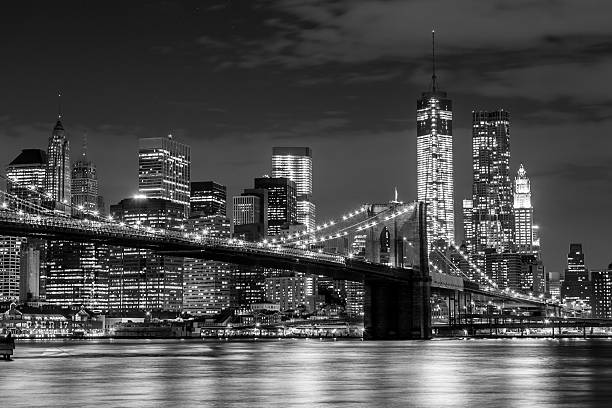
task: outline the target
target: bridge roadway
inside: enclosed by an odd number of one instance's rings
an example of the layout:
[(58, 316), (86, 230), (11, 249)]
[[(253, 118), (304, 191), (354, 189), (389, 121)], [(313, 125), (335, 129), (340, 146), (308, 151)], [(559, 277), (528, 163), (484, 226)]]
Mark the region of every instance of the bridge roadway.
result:
[(366, 279), (405, 282), (413, 281), (419, 275), (417, 269), (392, 267), (349, 258), (341, 255), (247, 242), (235, 239), (194, 238), (192, 234), (171, 231), (121, 225), (115, 222), (96, 221), (54, 216), (20, 214), (7, 211), (0, 211), (0, 232), (5, 235), (50, 239), (58, 239), (79, 242), (97, 242), (102, 244), (143, 249), (149, 249), (164, 255), (202, 259), (232, 263), (242, 265), (253, 265), (271, 268), (288, 269), (306, 273), (323, 275), (338, 279), (361, 281)]
[[(147, 227), (135, 227), (112, 221), (101, 221), (71, 218), (54, 215), (31, 214), (0, 209), (0, 233), (6, 235), (85, 242), (97, 242), (108, 245), (152, 250), (163, 255), (204, 259), (239, 264), (291, 270), (364, 283), (364, 316), (367, 337), (385, 339), (429, 338), (431, 334), (431, 320), (430, 299), (432, 290), (451, 292), (473, 293), (493, 298), (501, 294), (484, 291), (475, 283), (458, 278), (439, 274), (434, 276), (433, 282), (427, 266), (427, 254), (421, 254), (421, 265), (413, 268), (400, 268), (353, 259), (340, 255), (255, 243), (250, 243), (234, 239), (213, 239), (177, 231), (157, 230)], [(508, 302), (513, 299), (507, 295)]]

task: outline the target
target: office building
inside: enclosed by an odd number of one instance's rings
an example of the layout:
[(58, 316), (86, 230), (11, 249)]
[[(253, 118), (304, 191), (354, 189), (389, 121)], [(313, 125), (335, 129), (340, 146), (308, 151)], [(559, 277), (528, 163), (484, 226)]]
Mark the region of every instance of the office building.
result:
[(171, 134), (166, 137), (143, 138), (139, 139), (139, 193), (149, 198), (158, 198), (165, 199), (183, 206), (183, 218), (188, 219), (190, 203), (190, 168), (191, 164), (190, 147), (175, 140)]
[(41, 204), (45, 185), (45, 179), (47, 164), (47, 154), (44, 150), (36, 149), (25, 149), (6, 167), (6, 175), (10, 182), (7, 182), (7, 193), (11, 194), (26, 201)]
[(194, 182), (192, 181), (190, 185), (190, 213), (199, 216), (208, 216), (217, 215), (226, 216), (226, 201), (227, 199), (226, 186), (217, 183), (213, 181), (208, 181)]
[(297, 222), (297, 212), (296, 189), (295, 183), (287, 178), (282, 178), (263, 177), (254, 179), (254, 189), (263, 189), (268, 191), (268, 204), (267, 208), (268, 236), (275, 236), (279, 235), (282, 227), (287, 224), (293, 224)]
[[(42, 200), (47, 164), (46, 152), (38, 149), (25, 149), (6, 167), (7, 180), (6, 191), (20, 199), (40, 204)], [(0, 300), (9, 301), (20, 299), (20, 274), (21, 253), (26, 246), (27, 240), (21, 237), (5, 236), (0, 236)]]
[(612, 318), (612, 264), (610, 264), (606, 270), (600, 271), (592, 271), (591, 275), (593, 286), (593, 295), (592, 316), (595, 318), (604, 318), (608, 319)]
[(584, 253), (582, 249), (582, 244), (576, 243), (571, 243), (569, 248), (567, 267), (561, 287), (561, 295), (562, 301), (576, 313), (584, 317), (590, 316), (593, 297), (593, 284), (590, 280), (588, 271), (586, 267)]
[(533, 207), (531, 201), (531, 190), (530, 181), (522, 164), (521, 164), (514, 182), (514, 203), (513, 207), (514, 213), (514, 233), (515, 238), (514, 242), (517, 251), (521, 253), (528, 254), (536, 253), (534, 243)]
[(298, 273), (294, 274), (268, 277), (265, 280), (265, 297), (268, 302), (280, 304), (280, 311), (296, 310), (302, 308), (311, 312), (312, 298), (317, 295), (316, 286), (316, 277)]
[(434, 60), (431, 87), (430, 91), (422, 93), (421, 97), (417, 102), (417, 200), (427, 203), (427, 240), (430, 248), (434, 245), (443, 247), (455, 239), (454, 194), (453, 160), (452, 101), (447, 97), (447, 93), (438, 89)]
[(46, 196), (49, 204), (53, 208), (65, 212), (69, 212), (69, 206), (71, 198), (71, 176), (70, 153), (69, 142), (66, 137), (65, 130), (59, 118), (58, 119), (48, 143), (47, 158), (47, 165), (44, 186)]
[(499, 110), (494, 112), (478, 111), (472, 111), (472, 124), (473, 192), (472, 202), (473, 208), (473, 235), (468, 246), (473, 248), (473, 254), (479, 263), (487, 250), (491, 249), (498, 253), (507, 252), (513, 250), (513, 232), (514, 226), (512, 206), (513, 192), (509, 169), (510, 152), (509, 115), (507, 111)]
[(268, 190), (264, 189), (245, 189), (241, 196), (233, 196), (233, 236), (248, 241), (255, 242), (263, 240), (268, 235)]
[[(185, 257), (183, 271), (183, 312), (195, 315), (212, 315), (217, 314), (230, 307), (230, 278), (235, 266), (227, 263)], [(197, 233), (209, 238), (230, 239), (231, 221), (222, 214), (196, 216), (192, 211), (192, 215), (187, 222), (186, 231)]]
[[(182, 306), (183, 283), (182, 278), (183, 258), (158, 255), (151, 250), (133, 248), (111, 247), (109, 283), (109, 309), (118, 313), (135, 312), (150, 312), (154, 315), (163, 312), (179, 312)], [(159, 198), (137, 198), (124, 199), (117, 204), (110, 207), (111, 216), (116, 220), (134, 228), (143, 228), (150, 227), (156, 229), (179, 230), (185, 221), (184, 216), (185, 206), (181, 203)]]
[(312, 201), (313, 188), (312, 187), (312, 150), (308, 147), (274, 147), (272, 158), (272, 178), (286, 178), (294, 182), (296, 186), (297, 213), (296, 218), (297, 222), (306, 226), (307, 231), (311, 231), (315, 228), (316, 218), (316, 209), (315, 205)]
[(73, 215), (82, 217), (88, 214), (99, 214), (99, 196), (97, 172), (95, 164), (91, 161), (87, 155), (87, 150), (85, 142), (81, 157), (73, 163), (72, 170), (72, 193), (71, 198)]

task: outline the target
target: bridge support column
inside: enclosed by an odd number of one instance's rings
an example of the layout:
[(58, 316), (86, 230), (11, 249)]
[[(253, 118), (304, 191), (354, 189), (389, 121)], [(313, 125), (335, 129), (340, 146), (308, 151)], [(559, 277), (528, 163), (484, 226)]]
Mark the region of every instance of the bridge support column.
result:
[(408, 283), (372, 281), (366, 281), (364, 299), (364, 338), (374, 340), (427, 339), (431, 338), (430, 285), (428, 281), (420, 282), (416, 281)]

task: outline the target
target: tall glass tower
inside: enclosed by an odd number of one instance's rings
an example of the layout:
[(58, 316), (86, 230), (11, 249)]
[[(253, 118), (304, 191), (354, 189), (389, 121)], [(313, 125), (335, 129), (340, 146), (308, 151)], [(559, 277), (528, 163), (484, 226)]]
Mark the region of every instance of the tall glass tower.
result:
[(166, 137), (146, 138), (139, 139), (139, 193), (144, 195), (148, 198), (162, 198), (183, 205), (185, 218), (189, 217), (190, 199), (190, 147), (173, 139), (172, 134)]
[(435, 62), (433, 57), (433, 70), (431, 91), (423, 92), (421, 98), (417, 100), (417, 194), (418, 200), (427, 203), (427, 239), (430, 249), (433, 245), (446, 246), (450, 240), (454, 241), (455, 235), (454, 202), (453, 152), (452, 117), (452, 103), (445, 92), (439, 91), (436, 83)]
[(312, 150), (308, 147), (274, 147), (272, 158), (272, 178), (278, 178), (283, 177), (295, 182), (296, 186), (297, 204), (297, 222), (306, 225), (308, 231), (312, 231), (315, 226), (316, 210), (315, 205), (312, 201)]
[(498, 254), (512, 250), (514, 225), (513, 216), (513, 190), (510, 174), (509, 164), (510, 156), (510, 127), (509, 112), (502, 110), (495, 111), (472, 111), (473, 123), (472, 127), (473, 139), (472, 151), (473, 165), (473, 221), (474, 235), (472, 245), (474, 255), (482, 256), (488, 250), (495, 250)]
[(64, 128), (60, 120), (60, 115), (53, 129), (52, 134), (49, 140), (47, 154), (47, 169), (45, 179), (45, 192), (49, 200), (54, 201), (56, 210), (62, 208), (68, 211), (68, 205), (71, 199), (71, 172), (69, 148), (69, 143), (66, 137)]

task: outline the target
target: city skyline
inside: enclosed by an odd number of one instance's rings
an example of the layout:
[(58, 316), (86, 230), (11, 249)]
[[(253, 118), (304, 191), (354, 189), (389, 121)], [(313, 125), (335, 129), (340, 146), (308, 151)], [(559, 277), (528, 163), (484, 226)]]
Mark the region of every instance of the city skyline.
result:
[[(398, 186), (401, 200), (410, 201), (416, 198), (416, 180), (406, 176), (415, 168), (413, 101), (429, 80), (429, 38), (432, 25), (438, 33), (438, 60), (442, 87), (453, 96), (455, 118), (455, 217), (459, 215), (460, 198), (470, 196), (469, 112), (477, 106), (493, 109), (499, 106), (512, 112), (512, 158), (510, 172), (515, 175), (520, 161), (527, 166), (534, 191), (534, 206), (541, 229), (543, 257), (549, 271), (562, 271), (567, 244), (571, 242), (582, 242), (588, 255), (588, 268), (604, 268), (610, 261), (604, 236), (610, 222), (604, 209), (610, 172), (601, 152), (608, 150), (602, 137), (608, 124), (604, 114), (588, 105), (605, 106), (605, 96), (590, 87), (583, 91), (564, 83), (563, 87), (538, 85), (528, 60), (559, 81), (569, 61), (555, 59), (554, 52), (564, 46), (574, 50), (575, 71), (585, 78), (599, 74), (609, 55), (604, 45), (608, 30), (586, 3), (580, 10), (569, 10), (560, 2), (559, 12), (566, 16), (577, 15), (588, 23), (552, 24), (534, 31), (525, 39), (512, 34), (497, 42), (513, 51), (501, 69), (492, 68), (500, 54), (491, 44), (500, 39), (494, 29), (486, 41), (479, 39), (471, 29), (462, 36), (454, 36), (459, 26), (427, 20), (411, 27), (389, 47), (372, 55), (373, 48), (361, 40), (364, 55), (347, 62), (345, 70), (333, 71), (345, 53), (330, 48), (313, 62), (318, 68), (309, 72), (298, 52), (295, 67), (291, 68), (272, 50), (260, 52), (270, 60), (277, 55), (278, 65), (262, 63), (251, 66), (218, 67), (226, 55), (221, 44), (232, 39), (224, 30), (194, 33), (205, 53), (218, 56), (218, 64), (189, 60), (212, 75), (207, 80), (186, 75), (182, 83), (174, 79), (157, 91), (155, 102), (140, 103), (151, 95), (142, 91), (140, 81), (119, 90), (108, 75), (95, 70), (83, 74), (84, 78), (99, 78), (80, 90), (80, 80), (68, 81), (65, 73), (51, 66), (45, 79), (24, 86), (18, 74), (5, 88), (10, 96), (3, 103), (0, 130), (5, 146), (1, 159), (6, 166), (23, 148), (45, 148), (55, 114), (57, 89), (64, 90), (63, 124), (74, 147), (86, 129), (90, 137), (90, 154), (98, 166), (102, 194), (110, 205), (136, 192), (132, 177), (120, 177), (125, 173), (136, 174), (134, 159), (137, 137), (162, 137), (171, 132), (193, 148), (193, 156), (201, 156), (201, 163), (194, 164), (193, 179), (212, 179), (228, 186), (228, 196), (235, 195), (255, 177), (269, 172), (269, 150), (276, 145), (302, 145), (312, 147), (315, 155), (314, 183), (320, 221), (335, 216), (347, 206), (392, 198), (394, 185)], [(224, 75), (254, 73), (253, 88), (244, 94), (245, 101), (255, 101), (264, 86), (275, 87), (266, 104), (246, 115), (243, 102), (232, 102), (220, 96), (220, 89), (199, 92), (215, 78), (214, 66)], [(147, 47), (160, 66), (144, 70), (148, 82), (168, 77), (169, 67), (188, 74), (193, 72), (172, 64)], [(288, 6), (282, 10), (259, 10), (264, 16), (318, 21), (318, 17), (301, 8)], [(54, 35), (79, 31), (89, 38), (99, 38), (90, 30), (74, 30), (75, 23), (60, 6), (57, 11), (44, 11), (64, 23)], [(176, 105), (176, 92), (168, 87), (184, 88), (185, 83), (203, 84), (189, 96), (191, 104)], [(282, 103), (297, 107), (289, 92), (303, 93), (307, 108), (290, 120)], [(478, 90), (465, 86), (480, 76), (499, 78), (500, 82)], [(229, 114), (250, 124), (251, 130), (226, 128), (236, 125), (219, 119)], [(62, 51), (67, 64), (74, 62), (75, 44), (63, 40)], [(473, 64), (470, 59), (451, 52), (460, 40), (476, 61), (489, 63)], [(584, 211), (586, 192), (599, 188), (602, 200), (588, 203), (590, 211)], [(457, 10), (468, 22), (481, 21), (495, 6), (471, 16)], [(397, 3), (391, 2), (376, 11), (387, 20)], [(245, 10), (233, 9), (224, 11), (236, 15), (238, 37)], [(366, 174), (367, 192), (361, 183), (346, 183), (357, 173)], [(123, 84), (130, 78), (131, 70), (122, 68), (114, 79)], [(191, 10), (169, 6), (169, 15), (194, 15)], [(334, 94), (358, 98), (333, 98), (323, 102), (312, 94)], [(273, 25), (262, 37), (278, 38), (283, 30)], [(500, 13), (500, 19), (512, 22), (518, 13), (510, 9)], [(357, 2), (354, 7), (343, 5), (348, 15), (358, 13), (366, 2)], [(185, 29), (167, 39), (175, 43), (187, 40)], [(268, 115), (265, 122), (252, 119), (255, 114), (277, 115), (275, 123)], [(338, 169), (333, 158), (341, 152), (346, 164)], [(574, 149), (573, 135), (581, 135), (583, 149)], [(90, 95), (103, 88), (103, 82), (111, 87), (93, 100)], [(18, 53), (5, 69), (29, 56)], [(380, 67), (390, 58), (389, 68), (404, 70), (398, 74)], [(276, 77), (259, 77), (270, 68), (278, 71)], [(375, 176), (384, 170), (391, 175), (381, 183)], [(530, 39), (543, 50), (536, 59)], [(531, 6), (532, 19), (542, 14), (539, 7)], [(101, 56), (119, 56), (102, 46)], [(300, 120), (320, 127), (300, 128)], [(169, 29), (176, 28), (176, 19), (168, 19)], [(578, 191), (567, 198), (567, 185)], [(147, 8), (147, 13), (160, 16), (162, 12)], [(41, 25), (32, 32), (43, 31), (46, 25), (36, 20)], [(235, 90), (242, 80), (226, 86)], [(376, 99), (379, 108), (365, 99)], [(27, 36), (14, 43), (29, 41)], [(171, 54), (182, 50), (175, 46)], [(20, 30), (31, 29), (26, 23)], [(337, 113), (345, 105), (344, 114)]]

